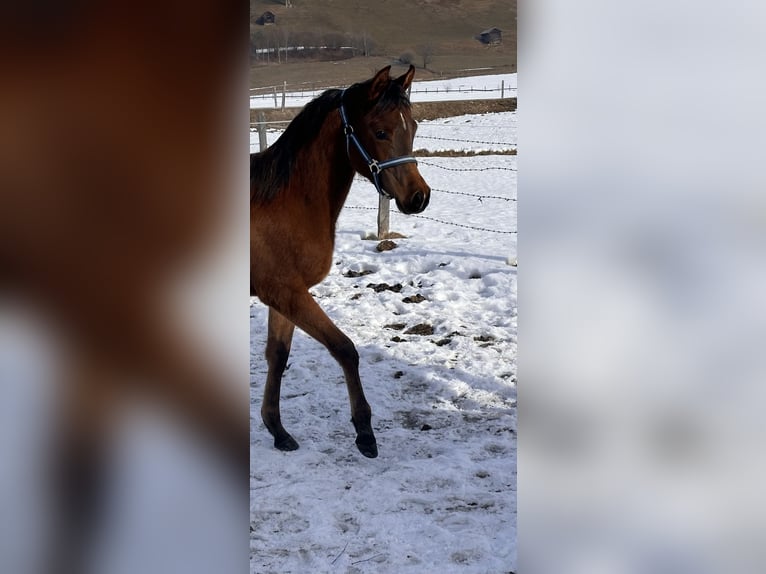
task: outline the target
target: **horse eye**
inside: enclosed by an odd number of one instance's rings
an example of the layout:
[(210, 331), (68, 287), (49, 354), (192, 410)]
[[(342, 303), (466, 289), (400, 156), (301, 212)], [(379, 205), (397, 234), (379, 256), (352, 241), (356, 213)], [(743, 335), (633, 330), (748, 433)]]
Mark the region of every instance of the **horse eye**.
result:
[(381, 140), (385, 140), (388, 139), (388, 135), (385, 131), (381, 130), (378, 130), (375, 134), (376, 138)]

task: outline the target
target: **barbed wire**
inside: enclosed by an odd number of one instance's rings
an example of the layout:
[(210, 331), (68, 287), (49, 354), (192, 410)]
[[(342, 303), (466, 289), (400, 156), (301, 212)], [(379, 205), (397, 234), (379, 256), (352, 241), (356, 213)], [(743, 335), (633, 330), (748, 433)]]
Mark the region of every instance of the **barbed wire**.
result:
[[(506, 129), (510, 126), (504, 125), (463, 125), (447, 124), (425, 123), (420, 122), (420, 127), (427, 127), (428, 129), (435, 128), (446, 128), (473, 129)], [(260, 122), (256, 121), (249, 124), (251, 128), (262, 124), (266, 125), (271, 124), (289, 124), (292, 120), (288, 119), (286, 120), (277, 120)], [(252, 108), (256, 110), (261, 108)], [(420, 137), (427, 137), (421, 135)]]
[[(498, 230), (487, 228), (474, 226), (441, 220), (433, 217), (416, 214), (412, 214), (409, 216), (428, 220), (447, 225), (450, 225), (468, 229), (501, 234), (517, 234), (517, 231)], [(378, 207), (356, 206), (345, 205), (343, 209), (353, 209), (371, 211), (377, 211)]]
[(425, 139), (437, 140), (444, 141), (449, 141), (467, 143), (475, 143), (493, 145), (499, 145), (516, 146), (516, 143), (502, 142), (495, 142), (476, 140), (453, 138), (448, 138), (433, 136), (417, 135), (416, 138)]
[(416, 214), (410, 215), (413, 217), (430, 220), (438, 223), (455, 226), (463, 228), (488, 232), (504, 234), (517, 234), (517, 231), (513, 231), (497, 230), (473, 226), (451, 222), (441, 220), (433, 217)]
[(510, 202), (518, 200), (516, 198), (512, 198), (500, 196), (475, 194), (467, 192), (452, 191), (435, 188), (431, 188), (431, 191), (433, 191), (455, 195), (459, 195), (481, 199), (493, 199), (506, 201)]
[[(459, 195), (481, 199), (493, 199), (514, 202), (512, 201), (517, 201), (517, 198), (511, 198), (502, 196), (474, 194), (475, 193), (446, 190), (432, 187), (431, 191), (456, 195)], [(357, 174), (354, 178), (354, 182), (361, 183), (367, 183), (370, 181)]]
[[(486, 125), (488, 124), (476, 125), (457, 124), (449, 123), (430, 123), (438, 120), (420, 120), (418, 123), (419, 129), (444, 128), (450, 128), (454, 129), (457, 128), (461, 130), (466, 129), (507, 129), (511, 126), (505, 125)], [(506, 113), (504, 112), (494, 112), (497, 113)]]
[(418, 160), (418, 164), (426, 165), (439, 168), (444, 170), (456, 172), (472, 172), (479, 171), (500, 170), (511, 171), (515, 172), (518, 170), (515, 168), (500, 166), (492, 166), (480, 168), (452, 168), (422, 160)]
[[(257, 121), (249, 123), (250, 129), (255, 128), (260, 125), (268, 125), (279, 124), (281, 125), (288, 124), (293, 120), (289, 119), (284, 120), (273, 120), (261, 122)], [(432, 139), (450, 141), (456, 141), (478, 143), (498, 143), (496, 142), (478, 142), (474, 140), (464, 140), (452, 138), (444, 138), (433, 136), (418, 135), (417, 137), (427, 139)], [(459, 126), (460, 129), (466, 128), (485, 129), (501, 129), (506, 128), (509, 126), (487, 125), (483, 125), (481, 126)], [(429, 128), (454, 128), (457, 126), (450, 124), (425, 124)], [(517, 145), (501, 142), (500, 145)]]

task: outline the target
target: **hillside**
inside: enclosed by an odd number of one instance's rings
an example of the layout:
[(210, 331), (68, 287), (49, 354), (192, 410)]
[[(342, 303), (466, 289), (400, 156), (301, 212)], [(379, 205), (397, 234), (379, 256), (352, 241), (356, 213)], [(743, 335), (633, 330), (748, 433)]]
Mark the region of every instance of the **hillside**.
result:
[[(491, 68), (497, 72), (516, 72), (516, 0), (380, 0), (376, 2), (364, 2), (360, 0), (292, 0), (292, 7), (285, 7), (281, 0), (250, 0), (251, 68), (250, 87), (307, 81), (331, 84), (348, 83), (367, 77), (375, 70), (387, 64), (401, 65), (399, 59), (409, 53), (418, 69), (417, 75), (419, 79), (465, 75), (473, 68)], [(503, 31), (502, 43), (494, 46), (485, 46), (474, 37), (482, 31), (494, 27)], [(260, 25), (255, 22), (266, 10), (274, 14), (276, 22), (270, 25)], [(285, 46), (321, 46), (322, 50), (311, 52), (284, 51)], [(276, 47), (282, 48), (277, 56)]]

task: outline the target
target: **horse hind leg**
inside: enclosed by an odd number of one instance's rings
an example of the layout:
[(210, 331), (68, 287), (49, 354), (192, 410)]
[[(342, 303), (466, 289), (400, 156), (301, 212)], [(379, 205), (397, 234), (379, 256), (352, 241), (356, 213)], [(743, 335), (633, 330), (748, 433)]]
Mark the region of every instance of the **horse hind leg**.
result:
[(353, 424), (357, 433), (356, 444), (361, 453), (368, 458), (378, 457), (377, 445), (371, 424), (371, 409), (365, 397), (358, 372), (359, 356), (353, 342), (333, 323), (307, 291), (294, 294), (289, 305), (291, 312), (288, 319), (326, 347), (343, 369), (348, 391)]
[(266, 357), (268, 365), (268, 371), (261, 410), (261, 417), (266, 427), (274, 438), (274, 447), (283, 451), (291, 451), (300, 448), (296, 440), (285, 430), (281, 422), (279, 402), (280, 398), (281, 380), (288, 361), (295, 324), (273, 308), (269, 308), (268, 331), (268, 337), (266, 349)]

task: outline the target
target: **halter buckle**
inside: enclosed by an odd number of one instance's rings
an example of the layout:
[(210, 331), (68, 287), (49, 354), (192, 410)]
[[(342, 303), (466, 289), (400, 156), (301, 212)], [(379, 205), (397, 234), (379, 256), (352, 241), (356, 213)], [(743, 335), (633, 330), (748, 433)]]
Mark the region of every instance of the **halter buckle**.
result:
[(369, 164), (368, 166), (372, 174), (375, 175), (379, 174), (381, 172), (381, 168), (377, 160), (373, 159), (372, 159)]

